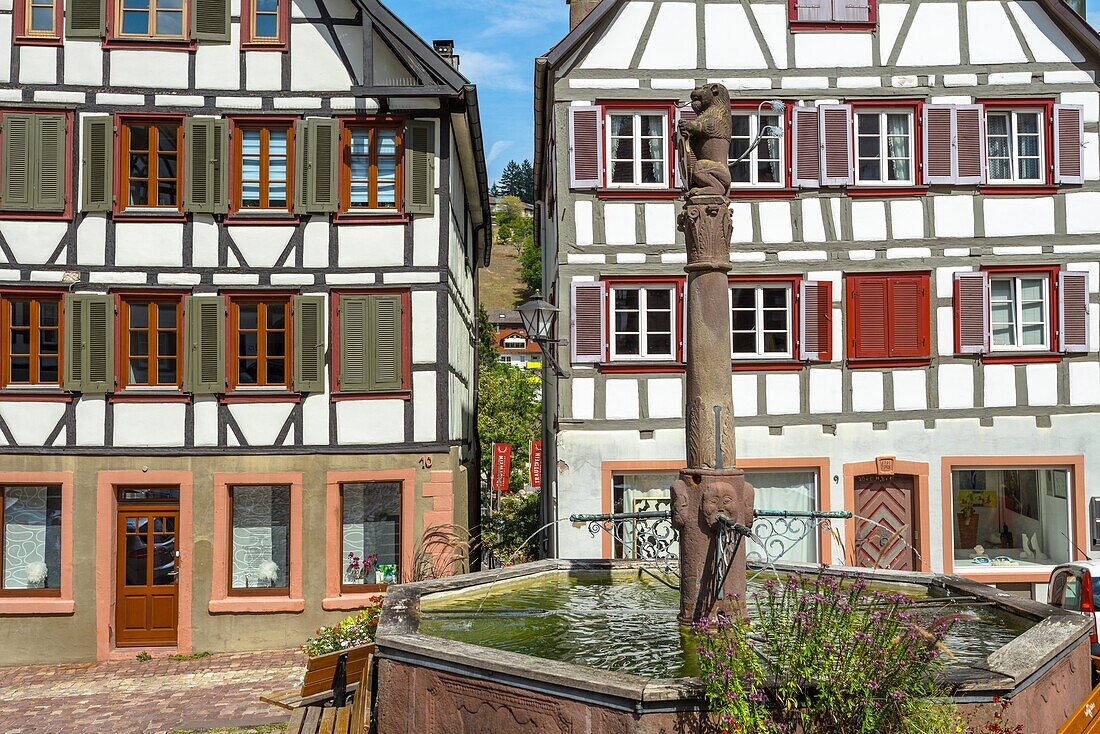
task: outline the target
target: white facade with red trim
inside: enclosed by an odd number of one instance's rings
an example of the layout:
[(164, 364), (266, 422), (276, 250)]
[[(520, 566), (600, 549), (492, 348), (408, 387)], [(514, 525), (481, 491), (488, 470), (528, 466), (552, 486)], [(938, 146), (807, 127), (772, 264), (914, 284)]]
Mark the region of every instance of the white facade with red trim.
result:
[[(846, 508), (844, 469), (885, 455), (931, 467), (919, 513), (933, 535), (918, 563), (935, 571), (951, 567), (953, 492), (941, 478), (957, 456), (1005, 457), (1084, 457), (1071, 481), (1100, 497), (1100, 453), (1090, 435), (1100, 409), (1100, 103), (1100, 43), (1095, 32), (1061, 3), (963, 0), (948, 2), (647, 2), (607, 0), (536, 65), (536, 165), (545, 286), (560, 309), (558, 357), (567, 374), (548, 387), (546, 479), (559, 517), (610, 510), (600, 488), (603, 468), (683, 458), (683, 237), (674, 226), (681, 191), (672, 132), (691, 88), (718, 81), (730, 88), (734, 115), (733, 158), (761, 128), (778, 127), (732, 175), (731, 369), (740, 457), (818, 457), (830, 467), (818, 477), (817, 507)], [(965, 572), (1000, 582), (1036, 583), (1046, 566), (1016, 559), (1017, 564)], [(560, 523), (556, 542), (561, 556), (602, 556), (601, 542)], [(1088, 549), (1086, 495), (1070, 496), (1064, 522), (1074, 545)], [(675, 302), (643, 296), (667, 288)], [(782, 114), (765, 103), (782, 100)]]

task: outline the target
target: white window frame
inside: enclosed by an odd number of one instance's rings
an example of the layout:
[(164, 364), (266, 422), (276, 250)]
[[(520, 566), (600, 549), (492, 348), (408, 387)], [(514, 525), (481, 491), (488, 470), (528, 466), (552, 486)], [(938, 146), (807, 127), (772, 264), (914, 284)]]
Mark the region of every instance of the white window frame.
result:
[[(856, 108), (853, 117), (854, 154), (855, 162), (855, 185), (860, 186), (891, 187), (903, 187), (912, 186), (916, 184), (915, 129), (915, 114), (912, 109), (903, 107), (895, 108)], [(887, 119), (889, 115), (905, 115), (908, 121), (907, 137), (909, 142), (908, 149), (909, 177), (904, 180), (889, 180), (888, 176), (890, 159), (889, 155)], [(878, 179), (863, 179), (860, 173), (860, 139), (870, 135), (860, 135), (859, 118), (872, 115), (879, 117), (879, 131), (877, 135), (879, 146), (878, 157), (880, 164), (880, 175)]]
[(523, 350), (526, 346), (526, 340), (521, 337), (514, 335), (506, 336), (502, 341), (502, 346), (504, 349), (515, 350)]
[[(792, 328), (794, 320), (793, 307), (793, 285), (789, 282), (776, 281), (778, 282), (731, 282), (727, 290), (728, 306), (731, 317), (731, 326), (729, 343), (731, 360), (739, 362), (766, 359), (789, 359), (793, 357), (793, 339)], [(756, 327), (755, 331), (756, 349), (755, 354), (733, 353), (732, 292), (734, 288), (754, 289)], [(763, 308), (763, 292), (765, 288), (785, 289), (787, 297), (786, 320), (787, 348), (786, 352), (768, 352), (764, 350)]]
[[(990, 317), (989, 328), (989, 341), (991, 352), (1020, 352), (1031, 351), (1044, 352), (1051, 351), (1052, 337), (1051, 330), (1051, 287), (1050, 276), (1045, 273), (1032, 273), (1002, 274), (990, 275), (989, 290)], [(1021, 284), (1023, 280), (1041, 280), (1043, 290), (1043, 310), (1044, 342), (1039, 345), (1023, 345), (1022, 295)], [(1013, 333), (1015, 344), (1009, 345), (999, 345), (995, 343), (994, 329), (995, 325), (993, 311), (994, 302), (993, 295), (993, 284), (999, 281), (1011, 281), (1013, 297)]]
[[(611, 361), (670, 361), (676, 359), (677, 349), (677, 314), (679, 307), (676, 285), (672, 283), (650, 284), (625, 284), (613, 285), (609, 288), (609, 316), (610, 322), (609, 343), (609, 353)], [(616, 293), (621, 290), (639, 290), (638, 308), (639, 316), (638, 330), (639, 354), (619, 354), (616, 348), (617, 341), (616, 320), (617, 322)], [(650, 354), (648, 348), (648, 295), (649, 291), (666, 291), (670, 293), (670, 353)]]
[[(1016, 185), (1023, 184), (1042, 185), (1047, 183), (1046, 136), (1047, 117), (1043, 107), (1017, 107), (1008, 108), (988, 107), (984, 110), (986, 130), (986, 148), (984, 152), (986, 159), (986, 180), (991, 185)], [(1018, 129), (1018, 118), (1019, 114), (1033, 114), (1038, 116), (1038, 178), (1019, 178)], [(1003, 136), (992, 134), (989, 119), (990, 115), (1007, 115), (1009, 119), (1008, 136), (1010, 172), (1010, 178), (992, 178), (992, 171), (990, 149), (991, 138)]]
[[(667, 109), (608, 109), (605, 116), (606, 186), (610, 188), (628, 188), (662, 190), (670, 188), (669, 143), (669, 126)], [(642, 116), (659, 116), (662, 121), (662, 151), (661, 170), (664, 181), (659, 183), (641, 183), (642, 150), (641, 121)], [(631, 182), (614, 182), (614, 157), (613, 140), (612, 127), (612, 117), (633, 115), (632, 132), (633, 177)]]
[[(749, 164), (749, 182), (731, 181), (731, 189), (758, 188), (786, 188), (786, 148), (783, 137), (768, 136), (761, 140), (761, 145), (767, 140), (777, 140), (779, 151), (778, 164), (780, 181), (772, 183), (759, 181), (759, 164), (761, 147), (759, 144), (743, 162)], [(733, 110), (733, 117), (747, 117), (749, 121), (748, 143), (751, 144), (758, 134), (761, 128), (761, 116), (773, 117), (777, 118), (777, 127), (782, 131), (785, 124), (784, 114), (765, 111), (762, 116), (758, 110)], [(731, 156), (728, 160), (728, 165), (732, 167), (734, 160)]]

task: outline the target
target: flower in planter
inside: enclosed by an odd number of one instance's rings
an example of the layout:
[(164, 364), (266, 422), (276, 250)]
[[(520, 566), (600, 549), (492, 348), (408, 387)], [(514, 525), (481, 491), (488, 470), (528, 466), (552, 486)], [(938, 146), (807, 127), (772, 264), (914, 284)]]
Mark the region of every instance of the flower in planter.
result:
[(374, 569), (375, 565), (379, 559), (378, 555), (374, 553), (367, 554), (365, 558), (362, 558), (353, 552), (347, 553), (348, 561), (345, 571), (345, 580), (366, 583), (366, 580)]
[(308, 638), (301, 648), (311, 658), (371, 643), (375, 637), (382, 605), (382, 596), (376, 596), (369, 600), (365, 609), (354, 615), (347, 617), (332, 627), (324, 626), (318, 629), (314, 635)]

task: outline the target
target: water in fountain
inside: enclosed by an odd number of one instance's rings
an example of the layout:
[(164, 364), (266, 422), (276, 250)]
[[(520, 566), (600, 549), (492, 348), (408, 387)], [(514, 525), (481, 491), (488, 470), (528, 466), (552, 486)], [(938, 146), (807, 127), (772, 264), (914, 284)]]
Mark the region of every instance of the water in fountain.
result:
[[(685, 643), (676, 616), (679, 600), (678, 591), (635, 571), (629, 575), (586, 572), (541, 579), (519, 587), (509, 584), (495, 590), (471, 589), (469, 595), (424, 604), (419, 631), (429, 635), (586, 666), (653, 677), (676, 677), (697, 675), (689, 652), (695, 645)], [(948, 614), (961, 615), (944, 642), (953, 655), (948, 664), (980, 666), (988, 655), (1024, 632), (1033, 622), (965, 598), (930, 598), (925, 587), (905, 584), (885, 586), (876, 583), (875, 587), (905, 593), (915, 598), (915, 608), (931, 618)], [(752, 593), (761, 589), (762, 579), (749, 583), (750, 611)]]

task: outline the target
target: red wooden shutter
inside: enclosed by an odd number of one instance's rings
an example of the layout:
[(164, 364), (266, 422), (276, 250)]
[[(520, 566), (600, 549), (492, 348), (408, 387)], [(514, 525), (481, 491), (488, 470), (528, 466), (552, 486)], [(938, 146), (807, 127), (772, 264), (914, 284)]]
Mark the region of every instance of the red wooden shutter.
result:
[(1060, 350), (1066, 353), (1081, 353), (1089, 351), (1089, 288), (1087, 272), (1063, 271), (1059, 273), (1059, 288), (1060, 300), (1059, 304)]
[(816, 107), (795, 106), (792, 111), (793, 147), (792, 183), (795, 187), (814, 188), (819, 187), (821, 153), (819, 113)]
[(832, 283), (828, 281), (802, 281), (800, 285), (799, 300), (800, 356), (802, 360), (827, 362), (832, 360)]
[(1083, 105), (1054, 105), (1054, 182), (1065, 184), (1084, 184), (1084, 156)]
[(603, 143), (601, 131), (601, 108), (597, 106), (575, 106), (569, 108), (570, 187), (575, 189), (590, 188), (597, 188), (602, 185), (603, 171)]
[(820, 105), (821, 175), (820, 181), (822, 186), (836, 186), (851, 185), (853, 177), (852, 154), (852, 107), (848, 105)]
[(572, 304), (570, 320), (572, 363), (599, 363), (605, 361), (605, 320), (606, 284), (602, 282), (575, 282), (571, 284), (572, 296)]
[(795, 5), (795, 17), (791, 19), (801, 22), (827, 22), (831, 20), (832, 11), (831, 0), (796, 0)]
[(889, 356), (888, 328), (887, 322), (889, 302), (887, 278), (874, 276), (855, 276), (848, 279), (848, 302), (849, 358), (861, 359), (872, 358), (885, 358)]
[(954, 294), (955, 342), (957, 352), (961, 354), (982, 354), (989, 351), (989, 329), (988, 272), (965, 272), (954, 274)]
[(986, 146), (985, 139), (985, 119), (983, 107), (979, 105), (957, 105), (954, 109), (955, 122), (954, 126), (955, 174), (957, 184), (978, 184), (982, 182), (985, 165)]
[(929, 339), (930, 305), (928, 297), (928, 286), (929, 276), (923, 274), (910, 276), (892, 276), (887, 279), (888, 289), (888, 337), (890, 357), (929, 357)]
[(924, 110), (923, 138), (924, 184), (950, 184), (955, 182), (955, 140), (956, 136), (954, 107), (950, 105), (925, 105)]
[(868, 22), (870, 19), (870, 0), (832, 0), (832, 20), (838, 22)]
[[(681, 146), (677, 144), (676, 149), (675, 186), (682, 189), (686, 187), (686, 174), (689, 173), (696, 160), (689, 145), (683, 144), (683, 155), (681, 155)], [(698, 116), (690, 106), (676, 109), (675, 132), (674, 140), (679, 144), (679, 124), (680, 120), (688, 121), (695, 120)]]

